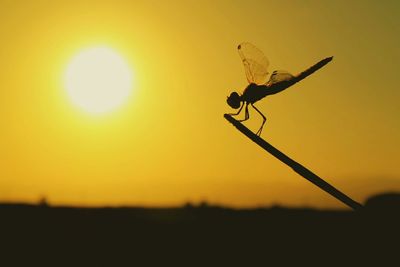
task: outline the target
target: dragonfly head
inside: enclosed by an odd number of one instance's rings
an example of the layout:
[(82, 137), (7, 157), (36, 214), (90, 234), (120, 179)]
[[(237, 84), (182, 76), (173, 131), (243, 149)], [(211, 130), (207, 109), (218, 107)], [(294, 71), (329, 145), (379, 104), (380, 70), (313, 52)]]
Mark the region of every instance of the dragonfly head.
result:
[(240, 107), (241, 99), (238, 93), (236, 92), (232, 92), (227, 98), (227, 102), (229, 106), (235, 109), (238, 109)]

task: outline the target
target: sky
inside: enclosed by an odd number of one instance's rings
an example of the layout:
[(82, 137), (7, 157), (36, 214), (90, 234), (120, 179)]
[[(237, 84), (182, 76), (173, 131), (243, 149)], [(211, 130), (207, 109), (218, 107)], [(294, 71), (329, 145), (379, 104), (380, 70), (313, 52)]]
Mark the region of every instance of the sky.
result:
[[(400, 190), (400, 112), (397, 68), (400, 60), (400, 5), (398, 1), (225, 1), (42, 1), (12, 1), (0, 0), (0, 62), (0, 201), (35, 202), (44, 197), (53, 205), (114, 206), (125, 205), (172, 206), (201, 201), (232, 207), (252, 207), (276, 205), (328, 208), (346, 208), (343, 204), (308, 182), (246, 138), (223, 118), (223, 113), (232, 112), (225, 99), (233, 91), (241, 92), (248, 84), (236, 47), (243, 41), (251, 42), (264, 52), (270, 62), (269, 70), (283, 69), (297, 74), (327, 56), (334, 56), (334, 60), (322, 69), (285, 91), (262, 100), (255, 105), (268, 117), (261, 137), (359, 202), (363, 202), (373, 194)], [(111, 112), (99, 115), (90, 114), (76, 107), (68, 97), (63, 78), (69, 61), (82, 50), (97, 46), (108, 46), (124, 58), (133, 73), (132, 92), (124, 104)], [(250, 119), (245, 125), (256, 132), (262, 119), (250, 109)]]

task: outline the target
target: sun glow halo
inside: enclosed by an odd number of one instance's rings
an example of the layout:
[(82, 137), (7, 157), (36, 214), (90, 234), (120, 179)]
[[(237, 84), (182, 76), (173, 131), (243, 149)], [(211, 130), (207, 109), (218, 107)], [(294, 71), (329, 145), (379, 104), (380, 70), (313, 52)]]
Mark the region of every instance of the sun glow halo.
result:
[(106, 47), (96, 47), (82, 51), (73, 58), (67, 68), (65, 76), (65, 86), (72, 101), (75, 104), (88, 112), (97, 114), (107, 112), (112, 110), (123, 104), (130, 94), (132, 85), (132, 74), (130, 68), (120, 55), (111, 49)]

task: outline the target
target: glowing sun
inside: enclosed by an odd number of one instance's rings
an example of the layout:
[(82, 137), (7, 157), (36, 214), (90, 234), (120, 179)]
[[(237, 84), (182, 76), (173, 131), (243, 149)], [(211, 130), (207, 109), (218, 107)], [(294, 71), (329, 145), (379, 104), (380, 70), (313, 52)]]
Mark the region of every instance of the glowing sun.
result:
[(65, 75), (65, 86), (73, 103), (85, 110), (91, 113), (102, 113), (110, 111), (123, 104), (130, 94), (132, 85), (132, 74), (130, 68), (121, 56), (110, 48), (102, 47), (96, 47), (84, 50), (79, 53), (72, 59), (67, 68)]

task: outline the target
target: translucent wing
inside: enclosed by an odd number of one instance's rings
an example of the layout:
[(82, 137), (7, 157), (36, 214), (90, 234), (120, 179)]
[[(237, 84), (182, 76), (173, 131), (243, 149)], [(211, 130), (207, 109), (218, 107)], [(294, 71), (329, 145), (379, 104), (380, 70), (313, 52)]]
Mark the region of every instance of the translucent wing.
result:
[(292, 80), (291, 79), (295, 77), (294, 76), (288, 72), (286, 71), (281, 70), (277, 70), (273, 72), (267, 84), (270, 85), (274, 84), (284, 81)]
[(249, 43), (245, 42), (238, 45), (238, 51), (241, 58), (244, 66), (247, 79), (249, 83), (254, 83), (260, 85), (265, 84), (267, 81), (269, 61), (263, 53), (263, 52), (253, 45)]

